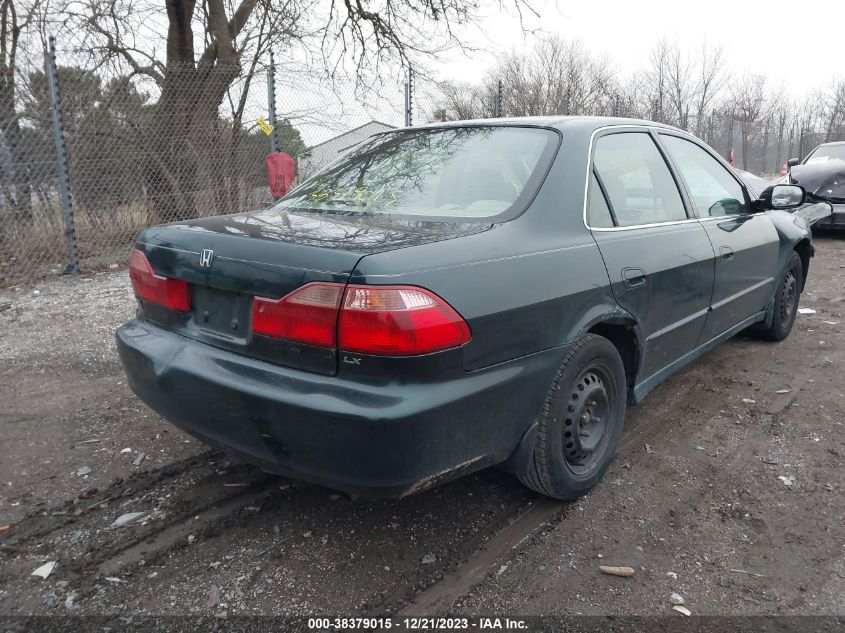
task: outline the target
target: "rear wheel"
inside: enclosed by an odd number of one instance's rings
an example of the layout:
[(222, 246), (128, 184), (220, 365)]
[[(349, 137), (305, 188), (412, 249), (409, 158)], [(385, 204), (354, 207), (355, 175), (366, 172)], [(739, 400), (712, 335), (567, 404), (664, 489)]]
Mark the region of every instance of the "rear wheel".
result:
[(547, 496), (567, 500), (578, 498), (590, 490), (602, 477), (614, 457), (623, 426), (626, 401), (625, 369), (619, 353), (611, 341), (590, 333), (573, 346), (556, 375), (540, 415), (532, 457), (519, 477), (523, 484)]
[(756, 335), (767, 340), (780, 341), (788, 336), (793, 326), (797, 313), (801, 291), (803, 284), (803, 269), (800, 257), (797, 253), (793, 252), (779, 283), (774, 299), (774, 312), (771, 325), (767, 328), (754, 331)]

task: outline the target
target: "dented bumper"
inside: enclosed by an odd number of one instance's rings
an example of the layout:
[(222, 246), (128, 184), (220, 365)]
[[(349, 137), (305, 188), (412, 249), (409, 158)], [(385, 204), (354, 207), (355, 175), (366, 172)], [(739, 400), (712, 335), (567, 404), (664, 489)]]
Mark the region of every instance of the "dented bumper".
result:
[(268, 471), (343, 490), (385, 496), (401, 496), (508, 459), (525, 430), (539, 411), (552, 370), (559, 364), (564, 350), (552, 350), (441, 382), (409, 383), (396, 381), (368, 384), (281, 367), (197, 342), (137, 319), (120, 328), (116, 334), (119, 353), (132, 390), (156, 412), (203, 442), (238, 455)]

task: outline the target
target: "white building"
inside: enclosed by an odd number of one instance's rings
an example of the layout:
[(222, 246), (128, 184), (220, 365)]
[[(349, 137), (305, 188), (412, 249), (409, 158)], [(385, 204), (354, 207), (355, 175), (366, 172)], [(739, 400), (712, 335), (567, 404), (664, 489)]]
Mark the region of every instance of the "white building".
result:
[(373, 120), (319, 144), (312, 146), (300, 155), (299, 166), (299, 176), (301, 181), (309, 177), (318, 170), (332, 162), (346, 152), (373, 134), (393, 129), (396, 127)]

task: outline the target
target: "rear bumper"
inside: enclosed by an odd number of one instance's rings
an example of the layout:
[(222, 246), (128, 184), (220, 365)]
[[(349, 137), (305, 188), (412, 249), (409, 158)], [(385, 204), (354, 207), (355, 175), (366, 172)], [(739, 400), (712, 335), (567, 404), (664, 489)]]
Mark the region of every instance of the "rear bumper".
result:
[(398, 381), (367, 384), (312, 374), (237, 355), (136, 320), (121, 327), (116, 334), (119, 353), (132, 390), (156, 412), (207, 444), (230, 451), (268, 471), (343, 490), (388, 496), (401, 496), (508, 459), (523, 435), (534, 419), (566, 350), (557, 348), (438, 383), (410, 384)]

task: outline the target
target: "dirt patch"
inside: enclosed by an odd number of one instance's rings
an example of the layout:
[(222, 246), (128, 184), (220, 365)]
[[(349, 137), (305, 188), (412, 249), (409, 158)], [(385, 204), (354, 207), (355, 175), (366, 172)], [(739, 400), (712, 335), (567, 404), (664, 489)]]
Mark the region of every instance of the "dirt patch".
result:
[[(441, 612), (540, 614), (671, 614), (673, 592), (696, 614), (845, 614), (845, 398), (843, 390), (845, 311), (845, 239), (822, 236), (802, 305), (817, 312), (800, 316), (790, 339), (777, 345), (736, 337), (666, 382), (629, 413), (621, 451), (601, 486), (576, 504), (550, 504), (494, 469), (398, 501), (355, 499), (324, 489), (270, 476), (202, 446), (149, 411), (128, 391), (114, 350), (113, 330), (132, 316), (134, 305), (125, 272), (51, 281), (22, 291), (0, 293), (0, 416), (4, 453), (0, 466), (0, 524), (12, 524), (0, 537), (0, 614), (382, 614), (428, 605)], [(611, 577), (598, 572), (599, 564), (634, 566), (633, 578)], [(48, 560), (59, 563), (46, 581), (29, 575)], [(113, 528), (114, 521), (131, 513), (142, 513), (134, 524)]]

